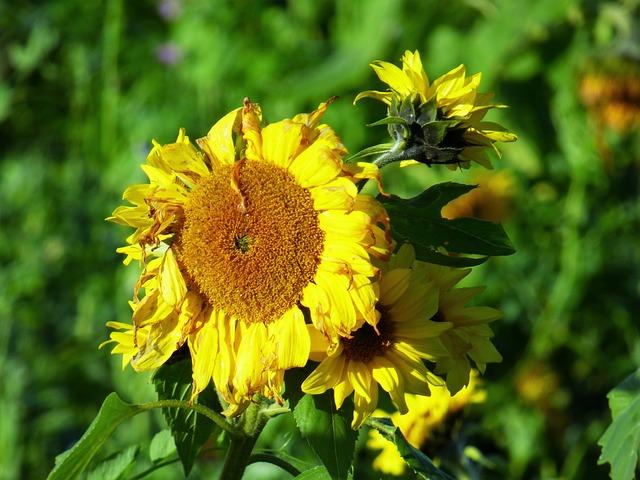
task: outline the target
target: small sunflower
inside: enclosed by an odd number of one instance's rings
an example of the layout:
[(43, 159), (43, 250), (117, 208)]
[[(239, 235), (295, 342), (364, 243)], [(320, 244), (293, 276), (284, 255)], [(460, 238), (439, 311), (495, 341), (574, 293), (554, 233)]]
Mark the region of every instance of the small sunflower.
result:
[(181, 129), (176, 142), (166, 145), (155, 144), (143, 168), (151, 182), (129, 187), (122, 197), (134, 205), (118, 207), (108, 219), (137, 229), (118, 251), (127, 255), (125, 263), (138, 259), (144, 265), (132, 299), (133, 325), (109, 323), (115, 329), (110, 338), (117, 344), (112, 353), (122, 353), (137, 372), (159, 368), (185, 342), (191, 352), (193, 375), (193, 397), (211, 382), (229, 405), (227, 415), (240, 414), (255, 393), (279, 399), (284, 370), (306, 364), (310, 350), (310, 339), (303, 312), (306, 307), (313, 325), (329, 339), (352, 330), (361, 319), (374, 325), (378, 269), (371, 264), (371, 256), (387, 260), (394, 246), (387, 232), (389, 219), (381, 205), (371, 197), (358, 194), (355, 183), (361, 179), (379, 179), (377, 167), (367, 163), (342, 164), (346, 149), (332, 129), (320, 123), (329, 101), (310, 114), (303, 114), (261, 128), (261, 109), (247, 99), (244, 106), (227, 114), (198, 142), (199, 151)]
[(384, 273), (380, 285), (380, 299), (377, 305), (378, 319), (373, 325), (364, 321), (347, 336), (341, 337), (337, 343), (330, 345), (314, 332), (311, 360), (323, 360), (302, 384), (304, 393), (321, 394), (333, 388), (336, 407), (340, 408), (347, 396), (354, 392), (355, 410), (351, 428), (358, 429), (375, 409), (378, 402), (378, 385), (388, 392), (392, 401), (401, 413), (407, 413), (406, 394), (430, 395), (430, 386), (442, 386), (445, 382), (426, 368), (424, 360), (434, 361), (449, 354), (438, 337), (452, 326), (446, 322), (435, 322), (430, 319), (436, 315), (438, 308), (439, 290), (427, 277), (427, 272), (408, 268), (395, 268)]
[[(478, 372), (473, 370), (468, 385), (452, 396), (445, 386), (432, 387), (430, 396), (407, 395), (408, 413), (403, 415), (397, 412), (386, 412), (382, 410), (376, 410), (373, 415), (377, 417), (390, 417), (394, 425), (398, 427), (410, 444), (419, 449), (429, 446), (431, 442), (444, 435), (446, 421), (471, 404), (484, 402), (487, 393), (479, 387)], [(398, 452), (394, 444), (385, 439), (376, 429), (370, 429), (367, 448), (381, 451), (373, 461), (373, 467), (380, 472), (393, 475), (401, 475), (405, 470), (407, 464)]]
[(439, 292), (438, 311), (431, 317), (432, 321), (454, 325), (439, 336), (449, 353), (437, 359), (435, 373), (446, 376), (447, 389), (454, 395), (469, 383), (471, 368), (470, 359), (474, 362), (478, 370), (484, 374), (487, 363), (498, 363), (502, 361), (502, 357), (490, 340), (494, 335), (488, 324), (502, 317), (502, 312), (494, 308), (483, 306), (467, 306), (468, 302), (485, 290), (485, 286), (452, 288), (471, 272), (470, 268), (462, 269), (431, 264), (415, 260), (414, 248), (405, 243), (400, 249), (394, 260), (396, 263), (412, 265), (413, 269), (423, 271)]
[(501, 152), (495, 145), (496, 141), (507, 142), (515, 141), (517, 137), (497, 123), (482, 121), (487, 111), (493, 108), (506, 108), (500, 104), (491, 104), (494, 92), (482, 93), (478, 92), (481, 79), (481, 72), (467, 78), (465, 66), (461, 65), (431, 83), (423, 67), (419, 53), (406, 51), (402, 59), (402, 69), (388, 62), (376, 61), (371, 65), (380, 79), (389, 86), (390, 91), (366, 91), (359, 94), (355, 101), (368, 96), (381, 101), (389, 106), (388, 119), (390, 133), (395, 142), (392, 148), (397, 158), (403, 161), (402, 165), (419, 162), (428, 164), (446, 164), (453, 169), (458, 165), (466, 169), (474, 161), (490, 169), (491, 163), (485, 149), (491, 147), (500, 156)]

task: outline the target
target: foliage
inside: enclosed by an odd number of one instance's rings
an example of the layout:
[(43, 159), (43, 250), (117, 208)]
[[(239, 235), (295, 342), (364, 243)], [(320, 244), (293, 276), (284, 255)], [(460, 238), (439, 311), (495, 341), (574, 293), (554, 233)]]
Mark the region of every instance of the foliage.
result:
[(640, 447), (640, 389), (639, 372), (637, 371), (611, 391), (608, 395), (613, 417), (613, 422), (607, 429), (598, 442), (602, 447), (602, 454), (599, 463), (607, 462), (611, 464), (611, 478), (615, 480), (621, 480), (634, 478), (637, 469), (638, 451)]

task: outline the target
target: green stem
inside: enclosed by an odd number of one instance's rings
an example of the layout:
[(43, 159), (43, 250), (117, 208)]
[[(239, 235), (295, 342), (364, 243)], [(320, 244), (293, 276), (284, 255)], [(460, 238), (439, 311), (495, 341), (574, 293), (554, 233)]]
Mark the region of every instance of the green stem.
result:
[(275, 455), (264, 453), (257, 453), (250, 456), (248, 464), (262, 462), (270, 463), (277, 466), (286, 471), (295, 477), (303, 473), (294, 466), (288, 462), (281, 458)]
[(244, 472), (248, 464), (254, 447), (260, 434), (271, 416), (267, 414), (263, 411), (264, 405), (260, 403), (252, 403), (239, 418), (239, 428), (243, 432), (241, 436), (232, 436), (230, 439), (230, 444), (220, 478), (224, 480), (241, 480)]
[(161, 401), (152, 402), (139, 406), (145, 410), (150, 410), (156, 408), (183, 408), (192, 410), (208, 418), (221, 428), (228, 432), (231, 437), (236, 437), (240, 438), (244, 436), (243, 432), (235, 427), (223, 416), (208, 408), (198, 404), (189, 404), (189, 402), (177, 400), (159, 400)]

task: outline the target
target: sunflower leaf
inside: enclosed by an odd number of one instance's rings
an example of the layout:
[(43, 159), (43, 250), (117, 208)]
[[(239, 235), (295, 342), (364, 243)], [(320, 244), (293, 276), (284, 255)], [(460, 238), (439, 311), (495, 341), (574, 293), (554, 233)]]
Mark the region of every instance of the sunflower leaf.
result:
[(295, 477), (295, 480), (333, 480), (326, 467), (318, 466), (304, 471), (299, 475)]
[(297, 425), (302, 435), (322, 462), (333, 479), (346, 479), (351, 477), (351, 467), (354, 457), (356, 442), (359, 433), (351, 429), (350, 425), (353, 413), (353, 404), (350, 398), (346, 400), (340, 410), (336, 408), (331, 391), (320, 395), (304, 395), (298, 402), (294, 410), (294, 416)]
[(443, 182), (430, 187), (417, 196), (410, 199), (399, 199), (413, 207), (423, 209), (427, 212), (434, 215), (438, 215), (443, 207), (453, 200), (477, 188), (477, 185), (462, 184), (454, 182)]
[(412, 446), (406, 439), (398, 427), (394, 425), (390, 418), (379, 418), (371, 417), (366, 421), (367, 425), (375, 429), (386, 439), (394, 443), (400, 454), (406, 462), (416, 473), (421, 478), (431, 480), (454, 480), (453, 478), (435, 466), (431, 459), (419, 450)]
[[(185, 475), (189, 475), (195, 460), (201, 449), (217, 428), (212, 421), (204, 416), (198, 414), (193, 410), (170, 408), (163, 408), (162, 412), (174, 438), (177, 451), (183, 466)], [(191, 361), (183, 360), (176, 363), (163, 365), (152, 378), (160, 400), (178, 400), (189, 401), (191, 394), (192, 383), (191, 374)], [(214, 392), (210, 386), (198, 395), (196, 402), (219, 412), (221, 411)]]
[(459, 196), (472, 190), (475, 186), (447, 182), (433, 186), (414, 198), (404, 199), (396, 196), (386, 197), (380, 195), (378, 198), (385, 207), (391, 219), (391, 233), (397, 241), (412, 243), (416, 248), (417, 259), (429, 262), (460, 267), (477, 265), (487, 259), (470, 258), (457, 256), (453, 257), (442, 253), (443, 249), (448, 253), (489, 256), (514, 254), (515, 250), (501, 225), (479, 219), (466, 217), (451, 219), (442, 218), (441, 208)]
[(95, 467), (87, 476), (87, 480), (117, 480), (124, 478), (125, 474), (131, 470), (136, 462), (136, 458), (140, 450), (140, 445), (134, 445), (104, 460)]
[(348, 158), (347, 162), (352, 162), (359, 159), (370, 156), (378, 156), (383, 154), (389, 151), (393, 146), (392, 142), (388, 144), (381, 144), (366, 148)]
[(148, 410), (137, 405), (131, 405), (122, 401), (116, 393), (111, 393), (104, 401), (97, 415), (85, 433), (76, 445), (56, 458), (56, 465), (47, 480), (71, 480), (76, 478), (86, 467), (97, 452), (113, 433), (119, 425), (134, 416)]
[(613, 389), (608, 395), (613, 421), (597, 443), (602, 447), (602, 453), (598, 461), (599, 465), (608, 462), (611, 466), (611, 480), (628, 480), (633, 478), (638, 464), (638, 454), (640, 446), (640, 370), (638, 370)]

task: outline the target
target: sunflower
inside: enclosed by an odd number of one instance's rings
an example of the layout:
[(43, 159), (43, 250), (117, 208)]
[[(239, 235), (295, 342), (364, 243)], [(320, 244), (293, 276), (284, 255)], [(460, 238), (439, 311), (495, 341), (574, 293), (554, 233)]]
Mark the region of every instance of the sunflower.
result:
[(376, 166), (367, 163), (342, 164), (346, 149), (332, 129), (320, 123), (329, 101), (310, 114), (302, 114), (261, 128), (261, 109), (247, 99), (244, 106), (225, 115), (195, 147), (181, 129), (176, 142), (164, 146), (155, 142), (143, 168), (150, 180), (148, 184), (130, 186), (122, 197), (134, 205), (118, 207), (108, 219), (137, 229), (118, 251), (127, 255), (125, 263), (138, 259), (144, 265), (132, 298), (133, 327), (113, 322), (111, 340), (118, 343), (112, 353), (122, 353), (137, 372), (159, 368), (178, 348), (187, 343), (192, 359), (194, 397), (211, 382), (229, 405), (225, 414), (239, 415), (256, 392), (280, 400), (284, 370), (306, 364), (310, 350), (310, 338), (302, 309), (308, 309), (310, 321), (328, 339), (352, 330), (359, 320), (374, 324), (378, 269), (371, 264), (371, 256), (387, 260), (394, 245), (388, 234), (388, 217), (378, 202), (357, 192), (356, 182), (362, 179), (380, 180)]
[(485, 115), (491, 108), (506, 108), (500, 104), (491, 104), (494, 92), (482, 93), (478, 92), (481, 79), (481, 72), (467, 78), (465, 66), (461, 65), (431, 83), (423, 67), (419, 53), (406, 51), (402, 59), (402, 69), (388, 62), (376, 61), (371, 65), (380, 79), (389, 86), (390, 91), (366, 91), (359, 94), (354, 103), (367, 96), (381, 101), (389, 106), (390, 132), (395, 141), (394, 150), (405, 149), (402, 166), (418, 162), (427, 164), (442, 163), (453, 169), (458, 165), (466, 169), (474, 161), (490, 169), (491, 163), (485, 149), (491, 147), (500, 156), (501, 152), (495, 145), (496, 141), (507, 142), (515, 141), (517, 137), (497, 123), (482, 121)]
[(352, 428), (358, 429), (375, 409), (378, 402), (378, 385), (387, 392), (398, 410), (403, 414), (408, 412), (405, 394), (430, 395), (430, 386), (444, 386), (444, 381), (425, 367), (424, 360), (435, 361), (449, 353), (438, 337), (453, 325), (446, 322), (436, 322), (429, 320), (437, 314), (439, 295), (438, 289), (428, 278), (427, 271), (408, 268), (395, 268), (384, 273), (379, 284), (380, 299), (377, 305), (378, 320), (373, 325), (361, 320), (358, 327), (334, 344), (324, 341), (318, 333), (312, 332), (312, 359), (322, 361), (302, 384), (302, 391), (311, 394), (321, 394), (333, 388), (336, 407), (340, 408), (347, 396), (354, 392), (355, 407)]
[(432, 321), (452, 325), (452, 327), (443, 331), (439, 338), (444, 344), (449, 354), (436, 359), (435, 373), (445, 376), (447, 387), (453, 395), (469, 384), (472, 359), (480, 373), (484, 373), (488, 363), (497, 363), (502, 361), (502, 357), (490, 340), (494, 335), (488, 324), (502, 317), (502, 312), (494, 308), (483, 306), (467, 306), (468, 302), (485, 290), (484, 286), (452, 288), (471, 272), (470, 268), (462, 269), (431, 264), (415, 260), (415, 251), (409, 244), (404, 244), (393, 260), (395, 264), (410, 265), (415, 269), (425, 272), (427, 278), (439, 292), (439, 298), (437, 310), (431, 318)]
[[(473, 369), (469, 384), (453, 396), (445, 386), (432, 387), (430, 396), (407, 395), (408, 413), (404, 415), (394, 412), (386, 412), (382, 410), (377, 410), (372, 414), (377, 417), (390, 417), (393, 422), (401, 431), (409, 443), (418, 449), (422, 449), (445, 434), (446, 421), (471, 404), (484, 402), (487, 393), (479, 387), (478, 372)], [(373, 467), (380, 472), (393, 475), (400, 475), (406, 470), (406, 463), (397, 450), (394, 444), (385, 439), (376, 429), (370, 429), (367, 448), (381, 451), (373, 461)]]

